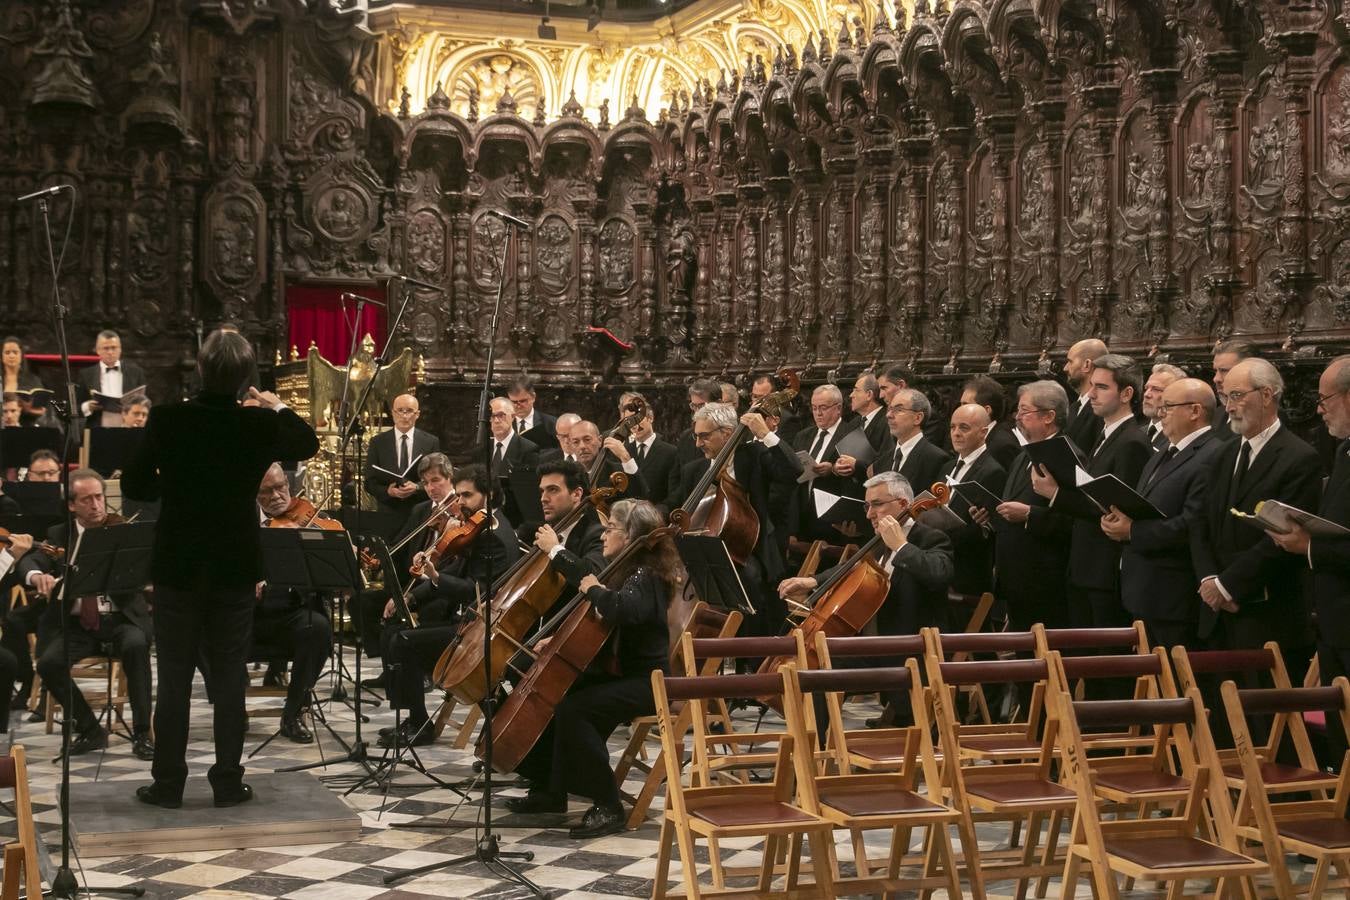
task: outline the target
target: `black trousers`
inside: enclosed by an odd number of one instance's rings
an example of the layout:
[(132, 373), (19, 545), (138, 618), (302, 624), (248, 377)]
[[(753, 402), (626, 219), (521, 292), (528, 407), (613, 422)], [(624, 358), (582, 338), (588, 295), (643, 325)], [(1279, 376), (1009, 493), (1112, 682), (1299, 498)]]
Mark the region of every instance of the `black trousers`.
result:
[(0, 649), (9, 654), (13, 659), (15, 666), (13, 677), (20, 682), (20, 691), (26, 694), (31, 689), (34, 672), (33, 660), (28, 646), (27, 635), (33, 632), (26, 625), (26, 620), (13, 616), (6, 619), (0, 639)]
[[(110, 645), (111, 655), (121, 661), (127, 680), (134, 732), (148, 732), (151, 720), (151, 677), (149, 635), (122, 613), (116, 611), (101, 616), (98, 631), (87, 631), (76, 616), (67, 616), (66, 638), (70, 648), (69, 657), (72, 663), (88, 656), (102, 653), (105, 645)], [(70, 680), (65, 647), (58, 630), (37, 660), (37, 671), (47, 688), (60, 703), (65, 703)], [(79, 688), (75, 685), (71, 709), (67, 711), (79, 732), (89, 731), (97, 725), (97, 719)]]
[(18, 677), (19, 663), (14, 654), (7, 648), (0, 646), (0, 733), (8, 732), (9, 718), (14, 680)]
[(619, 677), (586, 674), (581, 677), (556, 708), (553, 718), (535, 745), (518, 766), (518, 773), (531, 779), (536, 789), (555, 794), (573, 794), (589, 798), (597, 805), (616, 806), (621, 802), (611, 763), (607, 740), (619, 725), (636, 717), (653, 714), (655, 710), (649, 674)]
[(306, 607), (280, 613), (258, 613), (254, 620), (254, 641), (275, 648), (291, 661), (291, 672), (283, 714), (292, 718), (305, 706), (319, 674), (332, 649), (332, 630), (328, 618), (321, 612)]
[(454, 626), (443, 625), (414, 628), (386, 624), (383, 661), (388, 678), (387, 696), (392, 707), (407, 710), (406, 720), (414, 726), (419, 726), (428, 719), (423, 688), (424, 676), (432, 670), (458, 629)]
[(152, 773), (156, 783), (168, 790), (181, 792), (188, 773), (186, 758), (192, 681), (200, 647), (204, 652), (213, 676), (213, 729), (216, 748), (215, 761), (207, 776), (216, 792), (238, 789), (245, 771), (240, 763), (247, 724), (244, 703), (247, 664), (256, 602), (254, 588), (185, 590), (160, 585), (156, 587), (154, 612), (159, 678), (155, 714), (156, 750)]
[(1146, 619), (1143, 619), (1150, 646), (1164, 646), (1170, 653), (1171, 647), (1184, 646), (1189, 650), (1201, 649), (1196, 623), (1167, 620)]
[[(1350, 677), (1350, 648), (1334, 646), (1324, 641), (1319, 641), (1317, 650), (1320, 669), (1320, 677), (1322, 685), (1330, 685), (1335, 678), (1341, 676)], [(1347, 749), (1347, 736), (1340, 722), (1339, 716), (1330, 711), (1326, 716), (1327, 759), (1320, 761), (1339, 774)]]

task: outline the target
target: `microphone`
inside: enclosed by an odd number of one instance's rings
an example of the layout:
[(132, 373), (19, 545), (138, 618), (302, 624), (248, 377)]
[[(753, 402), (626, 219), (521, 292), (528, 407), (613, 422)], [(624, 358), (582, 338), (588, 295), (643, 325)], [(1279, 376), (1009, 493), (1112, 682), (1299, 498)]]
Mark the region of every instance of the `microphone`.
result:
[(74, 190), (73, 186), (65, 184), (58, 184), (20, 196), (14, 202), (18, 203), (33, 199), (54, 195), (64, 190)]
[(444, 290), (441, 286), (422, 281), (402, 274), (394, 273), (387, 277), (393, 279), (397, 279), (420, 288), (439, 291)]
[(496, 216), (503, 221), (520, 229), (528, 231), (531, 227), (530, 223), (522, 219), (508, 213), (494, 209), (489, 209), (489, 213)]
[(347, 292), (343, 292), (340, 296), (341, 301), (353, 300), (374, 305), (382, 308), (386, 307), (386, 303), (382, 301), (377, 300), (353, 293)]

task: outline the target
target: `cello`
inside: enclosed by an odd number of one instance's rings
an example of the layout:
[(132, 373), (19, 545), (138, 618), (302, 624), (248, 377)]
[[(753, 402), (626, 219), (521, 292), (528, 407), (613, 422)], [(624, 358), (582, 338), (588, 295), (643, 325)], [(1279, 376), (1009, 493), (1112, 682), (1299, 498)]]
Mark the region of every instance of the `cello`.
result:
[[(671, 513), (670, 520), (682, 533), (699, 532), (722, 539), (735, 562), (743, 566), (752, 555), (760, 534), (761, 524), (752, 504), (747, 488), (731, 477), (725, 470), (736, 449), (743, 441), (749, 430), (744, 423), (740, 422), (682, 506)], [(752, 405), (748, 412), (775, 415), (795, 397), (800, 388), (800, 380), (795, 372), (785, 369), (774, 377), (785, 386)], [(710, 492), (715, 482), (716, 489)]]
[[(494, 770), (502, 773), (513, 772), (537, 742), (553, 716), (554, 709), (601, 652), (615, 627), (593, 613), (592, 605), (584, 593), (578, 592), (568, 604), (531, 638), (528, 645), (531, 649), (546, 637), (552, 637), (547, 646), (537, 654), (531, 667), (492, 717), (492, 762)], [(631, 542), (610, 562), (598, 577), (607, 586), (619, 585), (631, 572), (628, 562), (635, 553), (675, 534), (673, 525), (654, 530)], [(482, 758), (482, 736), (476, 754)]]
[[(511, 658), (529, 631), (556, 602), (566, 586), (564, 578), (552, 565), (548, 554), (536, 546), (518, 560), (494, 586), (488, 613), (480, 611), (469, 621), (442, 654), (433, 671), (433, 680), (438, 686), (466, 704), (480, 703), (500, 680)], [(578, 522), (589, 507), (593, 506), (603, 512), (607, 502), (626, 489), (628, 478), (623, 472), (615, 472), (610, 477), (611, 487), (594, 489), (569, 513), (552, 527), (558, 532), (566, 531)], [(484, 677), (484, 629), (489, 627), (489, 617), (492, 630), (492, 670)]]
[[(809, 665), (814, 668), (818, 663), (815, 648), (815, 635), (822, 632), (828, 637), (844, 637), (857, 635), (877, 613), (889, 592), (889, 577), (876, 558), (877, 550), (885, 547), (882, 537), (877, 533), (852, 556), (840, 564), (809, 596), (804, 605), (810, 612), (799, 626), (806, 644)], [(902, 512), (895, 517), (900, 524), (929, 510), (946, 504), (950, 496), (950, 487), (944, 482), (935, 482), (928, 490), (934, 496), (910, 501)], [(781, 664), (792, 661), (788, 656), (764, 659), (758, 670), (759, 675), (775, 673)]]

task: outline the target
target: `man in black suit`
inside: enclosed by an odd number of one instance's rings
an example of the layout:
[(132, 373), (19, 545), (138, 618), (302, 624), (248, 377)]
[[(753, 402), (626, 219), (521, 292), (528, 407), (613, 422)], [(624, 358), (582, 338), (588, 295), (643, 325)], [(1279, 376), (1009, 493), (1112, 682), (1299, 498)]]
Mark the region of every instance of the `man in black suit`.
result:
[[(689, 428), (680, 433), (676, 441), (676, 467), (673, 473), (673, 482), (667, 487), (672, 498), (678, 489), (679, 473), (683, 466), (692, 461), (703, 458), (702, 453), (694, 440), (693, 429)], [(697, 413), (706, 403), (719, 402), (721, 394), (720, 384), (715, 380), (700, 378), (692, 381), (687, 391), (689, 408), (691, 415)]]
[(898, 471), (919, 491), (927, 490), (933, 483), (941, 479), (943, 472), (949, 465), (953, 456), (928, 439), (923, 426), (933, 414), (931, 404), (922, 392), (912, 388), (901, 388), (892, 392), (886, 413), (890, 437), (873, 466), (873, 472)]
[[(1014, 461), (1002, 494), (1004, 501), (996, 508), (995, 531), (995, 594), (1000, 604), (1006, 605), (1009, 626), (1014, 630), (1026, 630), (1037, 621), (1049, 627), (1066, 627), (1068, 622), (1066, 580), (1068, 548), (1073, 520), (1050, 507), (1048, 501), (1033, 489), (1031, 457), (1023, 450)], [(1028, 441), (1041, 441), (1056, 435), (1067, 414), (1068, 400), (1064, 389), (1056, 382), (1045, 380), (1024, 384), (1018, 391), (1016, 418)], [(973, 516), (981, 525), (990, 519), (982, 509)]]
[[(538, 526), (532, 537), (533, 544), (552, 558), (564, 549), (593, 573), (599, 574), (606, 566), (603, 550), (603, 527), (593, 508), (588, 508), (577, 522), (567, 528), (559, 530), (559, 524), (570, 515), (583, 500), (583, 493), (587, 490), (585, 469), (577, 462), (543, 463), (540, 468), (540, 498), (545, 520), (544, 524)], [(542, 619), (547, 619), (570, 598), (564, 593), (555, 606)]]
[[(1032, 470), (1033, 489), (1049, 501), (1051, 508), (1073, 518), (1067, 573), (1070, 626), (1075, 627), (1119, 627), (1129, 625), (1131, 620), (1121, 604), (1119, 581), (1120, 546), (1103, 533), (1100, 522), (1102, 513), (1075, 485), (1059, 485), (1051, 475)], [(1087, 448), (1086, 473), (1094, 478), (1112, 474), (1127, 486), (1135, 485), (1153, 450), (1135, 419), (1133, 409), (1141, 388), (1139, 370), (1131, 358), (1118, 354), (1108, 354), (1095, 359), (1089, 379), (1089, 402), (1092, 413), (1104, 423), (1094, 447)]]
[[(120, 660), (127, 678), (132, 711), (133, 752), (139, 759), (150, 760), (156, 754), (150, 736), (151, 715), (150, 612), (142, 592), (62, 599), (63, 603), (48, 602), (39, 629), (51, 635), (37, 660), (36, 669), (48, 690), (64, 705), (70, 689), (72, 705), (66, 714), (76, 733), (69, 748), (72, 756), (107, 747), (107, 735), (77, 685), (72, 686), (67, 662), (100, 653), (104, 643), (111, 644), (112, 656)], [(78, 469), (70, 475), (68, 506), (74, 514), (77, 534), (82, 536), (86, 530), (103, 526), (107, 517), (103, 478), (92, 469)], [(29, 553), (24, 556), (18, 569), (21, 580), (43, 596), (52, 597), (60, 563), (43, 553)], [(53, 546), (67, 548), (72, 554), (72, 562), (78, 562), (78, 542), (70, 543), (65, 523), (51, 527), (46, 541)], [(60, 618), (63, 608), (66, 615), (63, 644)], [(8, 693), (10, 684), (0, 685)]]
[[(313, 743), (313, 735), (302, 721), (301, 712), (309, 707), (310, 696), (321, 670), (332, 649), (332, 628), (321, 599), (315, 594), (305, 595), (297, 590), (263, 584), (259, 588), (259, 596), (253, 623), (253, 636), (256, 643), (277, 650), (283, 659), (291, 659), (291, 669), (278, 730), (280, 735), (295, 743)], [(266, 527), (270, 519), (285, 512), (292, 500), (288, 479), (280, 463), (274, 463), (263, 477), (257, 495), (260, 525)]]
[[(953, 414), (950, 422), (951, 442), (958, 456), (942, 473), (943, 479), (953, 484), (976, 482), (998, 497), (1007, 481), (1006, 471), (992, 455), (985, 440), (991, 424), (987, 409), (979, 403), (962, 404)], [(993, 589), (994, 536), (991, 527), (968, 523), (950, 532), (956, 566), (951, 586), (956, 593), (973, 596)]]
[(630, 434), (624, 446), (636, 461), (638, 469), (651, 492), (659, 495), (652, 498), (659, 506), (668, 502), (669, 486), (676, 473), (676, 451), (674, 445), (659, 438), (653, 429), (653, 419), (648, 405), (648, 415), (640, 421)]
[(204, 651), (215, 679), (214, 726), (217, 759), (209, 774), (217, 807), (234, 805), (252, 799), (252, 789), (242, 781), (241, 753), (246, 725), (244, 689), (256, 584), (263, 577), (256, 503), (257, 486), (274, 460), (308, 460), (320, 447), (313, 429), (273, 394), (248, 388), (258, 407), (241, 407), (237, 401), (255, 361), (250, 343), (238, 334), (216, 331), (204, 342), (198, 361), (203, 391), (191, 401), (158, 406), (153, 410), (145, 438), (121, 480), (124, 496), (143, 501), (162, 500), (150, 570), (155, 589), (154, 619), (159, 678), (155, 717), (156, 746), (153, 784), (137, 789), (141, 802), (177, 809), (187, 775), (186, 753), (192, 680), (199, 654)]
[(842, 418), (843, 398), (838, 386), (825, 383), (814, 390), (811, 397), (811, 412), (815, 424), (798, 432), (793, 442), (793, 450), (809, 453), (816, 476), (813, 480), (799, 486), (795, 495), (795, 513), (792, 533), (807, 540), (837, 540), (840, 534), (816, 516), (811, 494), (813, 489), (819, 489), (836, 495), (860, 497), (863, 472), (857, 470), (854, 457), (841, 456), (837, 446), (841, 438), (855, 427), (858, 420), (846, 423)]
[[(896, 364), (888, 367), (877, 376), (880, 403), (888, 408), (896, 391), (908, 388), (920, 389), (913, 374), (906, 366)], [(930, 414), (922, 427), (925, 437), (935, 446), (946, 451), (949, 438), (946, 418), (936, 414)], [(919, 487), (920, 492), (926, 488)]]
[[(501, 577), (520, 556), (516, 537), (505, 515), (498, 513), (492, 526), (481, 531), (466, 552), (443, 557), (435, 567), (427, 565), (409, 594), (408, 603), (420, 621), (415, 629), (396, 615), (396, 602), (391, 598), (384, 609), (383, 672), (370, 686), (387, 689), (391, 707), (407, 711), (397, 731), (393, 725), (379, 729), (379, 745), (386, 747), (430, 744), (434, 739), (425, 704), (424, 677), (431, 671), (458, 630), (463, 617), (475, 602), (476, 585), (489, 586), (489, 580)], [(450, 507), (451, 514), (463, 521), (484, 508), (492, 482), (481, 465), (472, 464), (453, 472), (453, 488), (457, 498)], [(444, 501), (452, 488), (449, 460), (436, 453), (424, 460), (419, 472), (430, 499), (409, 518), (419, 521), (426, 519), (432, 503)], [(414, 564), (424, 560), (425, 553), (419, 550), (413, 557)]]
[(856, 428), (860, 428), (866, 436), (874, 451), (879, 452), (890, 439), (890, 435), (886, 420), (884, 404), (880, 401), (880, 391), (877, 379), (872, 372), (864, 372), (857, 377), (850, 395), (850, 407), (859, 418)]
[(1229, 370), (1224, 381), (1230, 425), (1240, 439), (1227, 442), (1212, 460), (1210, 490), (1205, 512), (1191, 532), (1193, 560), (1200, 583), (1199, 637), (1210, 646), (1225, 649), (1258, 648), (1268, 641), (1278, 641), (1290, 664), (1291, 675), (1298, 684), (1304, 650), (1310, 649), (1309, 617), (1298, 574), (1304, 562), (1280, 549), (1258, 529), (1237, 520), (1229, 511), (1233, 507), (1250, 514), (1261, 500), (1278, 500), (1306, 510), (1314, 509), (1320, 495), (1322, 467), (1314, 449), (1279, 422), (1278, 411), (1284, 384), (1279, 372), (1268, 360), (1250, 357)]
[(1163, 403), (1164, 392), (1170, 384), (1187, 377), (1185, 371), (1178, 367), (1167, 363), (1158, 363), (1153, 366), (1142, 393), (1142, 414), (1144, 421), (1146, 437), (1155, 450), (1165, 450), (1171, 442), (1164, 430), (1163, 423), (1167, 410)]
[(1228, 340), (1217, 344), (1213, 352), (1212, 363), (1214, 388), (1218, 398), (1218, 405), (1213, 425), (1216, 439), (1225, 441), (1234, 439), (1237, 433), (1229, 426), (1226, 405), (1225, 380), (1228, 373), (1240, 362), (1259, 355), (1254, 345), (1240, 340)]
[(506, 395), (513, 410), (512, 429), (516, 434), (529, 440), (541, 449), (560, 447), (556, 418), (535, 408), (536, 394), (532, 379), (522, 376), (510, 381), (506, 387)]
[(391, 406), (393, 428), (375, 435), (368, 443), (365, 473), (365, 489), (377, 502), (380, 508), (404, 516), (426, 496), (414, 477), (399, 477), (408, 472), (422, 456), (440, 450), (440, 442), (436, 436), (415, 427), (421, 412), (417, 399), (409, 393), (395, 398)]
[(595, 423), (584, 420), (572, 428), (572, 444), (576, 461), (587, 474), (591, 472), (598, 454), (604, 453), (592, 488), (611, 486), (610, 478), (613, 473), (622, 472), (628, 476), (628, 484), (625, 490), (619, 494), (618, 498), (646, 499), (650, 493), (648, 485), (639, 468), (636, 460), (622, 441), (615, 437), (601, 438), (599, 430)]
[(1086, 453), (1095, 445), (1102, 426), (1102, 419), (1092, 414), (1088, 395), (1094, 359), (1109, 353), (1106, 345), (1101, 339), (1089, 338), (1077, 342), (1070, 347), (1062, 370), (1069, 388), (1070, 400), (1067, 423), (1062, 430), (1075, 446)]
[[(803, 425), (801, 417), (794, 408), (794, 404), (791, 402), (779, 409), (776, 418), (779, 425), (773, 430), (783, 440), (791, 444)], [(762, 373), (751, 379), (750, 402), (751, 408), (779, 389), (772, 374)]]
[(576, 424), (583, 420), (576, 413), (563, 413), (557, 417), (554, 425), (556, 445), (547, 447), (540, 447), (539, 456), (539, 463), (567, 461), (575, 461), (571, 443), (571, 433)]
[(989, 375), (977, 375), (967, 380), (963, 385), (960, 400), (961, 404), (975, 403), (984, 407), (992, 424), (985, 439), (987, 450), (1003, 469), (1007, 469), (1021, 450), (1021, 445), (1014, 433), (1014, 422), (1004, 420), (1007, 402), (1002, 386)]
[[(1322, 683), (1329, 686), (1338, 676), (1350, 676), (1350, 538), (1339, 536), (1312, 536), (1303, 528), (1294, 525), (1285, 535), (1267, 531), (1268, 538), (1284, 550), (1307, 564), (1311, 571), (1311, 590), (1317, 628), (1317, 650)], [(1342, 526), (1350, 526), (1350, 369), (1350, 356), (1342, 356), (1333, 360), (1322, 373), (1318, 388), (1319, 398), (1318, 407), (1329, 435), (1342, 440), (1336, 449), (1332, 471), (1317, 510), (1318, 515)], [(1346, 750), (1346, 738), (1338, 716), (1327, 717), (1329, 751), (1325, 762), (1338, 772)]]
[(1214, 394), (1205, 381), (1187, 378), (1170, 382), (1157, 401), (1167, 448), (1153, 454), (1140, 475), (1136, 490), (1166, 516), (1156, 520), (1134, 520), (1116, 508), (1100, 520), (1103, 534), (1122, 545), (1120, 572), (1122, 603), (1129, 616), (1144, 621), (1150, 645), (1197, 647), (1196, 633), (1200, 603), (1197, 594), (1198, 582), (1191, 556), (1190, 533), (1204, 513), (1210, 485), (1212, 457), (1223, 444), (1213, 438), (1210, 423), (1215, 404)]
[(782, 578), (785, 568), (781, 542), (777, 533), (782, 524), (775, 522), (770, 510), (771, 485), (794, 485), (801, 472), (801, 466), (794, 453), (770, 429), (764, 418), (756, 413), (746, 413), (738, 418), (734, 409), (725, 403), (705, 404), (693, 417), (693, 431), (704, 458), (686, 464), (681, 471), (679, 494), (687, 498), (693, 495), (699, 483), (736, 428), (738, 421), (745, 424), (755, 438), (736, 447), (731, 456), (728, 470), (731, 477), (746, 489), (760, 525), (759, 535), (750, 556), (744, 563), (742, 579), (757, 611), (747, 627), (754, 634), (778, 634), (785, 619), (786, 608), (772, 587)]
[(523, 437), (512, 429), (512, 405), (508, 399), (499, 397), (490, 400), (489, 425), (489, 444), (486, 449), (481, 445), (475, 447), (470, 458), (473, 463), (481, 463), (486, 453), (490, 461), (489, 473), (495, 484), (499, 485), (505, 496), (504, 508), (510, 521), (519, 522), (522, 518), (522, 511), (514, 494), (510, 489), (510, 478), (513, 472), (531, 473), (539, 468), (540, 450), (530, 439)]
[(122, 346), (118, 332), (103, 329), (97, 336), (95, 347), (100, 362), (77, 371), (76, 379), (82, 397), (81, 412), (90, 427), (118, 427), (122, 425), (120, 411), (104, 411), (97, 400), (91, 399), (91, 394), (96, 391), (105, 395), (118, 397), (146, 384), (144, 372), (136, 363), (122, 360)]

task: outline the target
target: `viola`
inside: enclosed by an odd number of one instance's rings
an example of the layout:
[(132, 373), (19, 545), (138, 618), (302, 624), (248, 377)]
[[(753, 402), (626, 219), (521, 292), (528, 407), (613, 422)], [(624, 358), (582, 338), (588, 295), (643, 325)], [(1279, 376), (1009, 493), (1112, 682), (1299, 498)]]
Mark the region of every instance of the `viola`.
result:
[(424, 553), (422, 562), (411, 567), (410, 571), (413, 576), (421, 577), (428, 567), (435, 569), (442, 560), (458, 556), (469, 549), (487, 525), (487, 511), (479, 510), (469, 516), (468, 521), (453, 523), (448, 520), (434, 546)]
[[(806, 642), (809, 666), (814, 667), (818, 664), (815, 649), (815, 635), (821, 631), (829, 637), (844, 637), (857, 635), (877, 613), (889, 592), (889, 577), (877, 560), (878, 551), (885, 546), (880, 534), (872, 537), (860, 550), (836, 567), (829, 577), (819, 584), (802, 606), (810, 611), (799, 627)], [(929, 510), (945, 505), (950, 496), (950, 487), (944, 482), (936, 482), (928, 489), (932, 496), (910, 501), (895, 518), (901, 524)], [(772, 674), (790, 657), (765, 658), (758, 671), (762, 674)], [(777, 708), (777, 702), (766, 699), (770, 706)]]
[(345, 530), (340, 522), (321, 516), (318, 508), (311, 500), (297, 496), (292, 498), (285, 511), (269, 518), (268, 527), (275, 528), (315, 528), (339, 531)]

